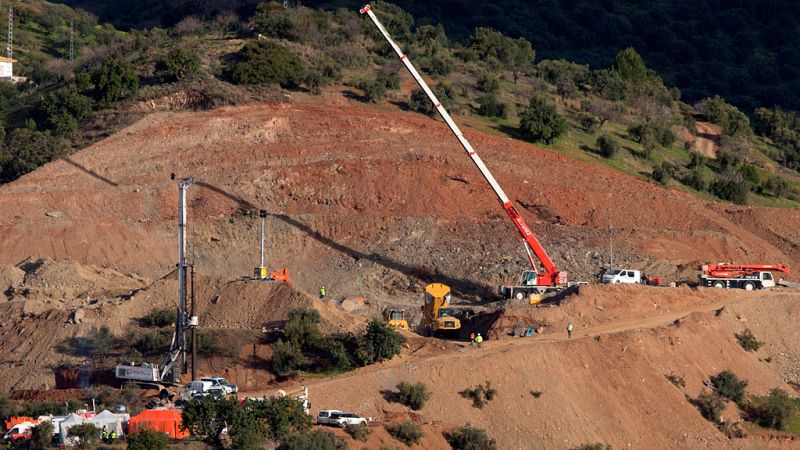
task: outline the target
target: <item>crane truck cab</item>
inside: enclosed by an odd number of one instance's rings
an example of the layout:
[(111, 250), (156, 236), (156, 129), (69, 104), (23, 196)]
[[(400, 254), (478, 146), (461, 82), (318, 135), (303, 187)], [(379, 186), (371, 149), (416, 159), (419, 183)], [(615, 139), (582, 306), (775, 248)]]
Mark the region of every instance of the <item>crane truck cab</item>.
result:
[(433, 336), (448, 337), (455, 337), (460, 331), (461, 325), (460, 321), (456, 316), (455, 310), (450, 307), (451, 291), (450, 287), (441, 283), (432, 283), (425, 287), (424, 304), (422, 307), (423, 317), (423, 325)]

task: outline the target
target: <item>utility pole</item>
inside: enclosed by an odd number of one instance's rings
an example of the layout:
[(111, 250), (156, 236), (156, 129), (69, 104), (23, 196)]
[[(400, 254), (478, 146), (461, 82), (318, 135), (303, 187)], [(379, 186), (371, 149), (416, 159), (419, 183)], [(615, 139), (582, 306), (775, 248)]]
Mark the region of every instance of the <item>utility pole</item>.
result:
[(70, 20), (69, 49), (69, 61), (73, 61), (74, 57), (74, 24), (73, 20)]
[(196, 329), (199, 323), (198, 318), (195, 314), (195, 272), (194, 264), (191, 265), (191, 306), (190, 311), (189, 326), (191, 330), (192, 350), (191, 356), (192, 380), (197, 380), (196, 367), (196, 359), (197, 351), (196, 347), (197, 343), (196, 338)]
[(13, 55), (13, 6), (9, 5), (8, 16), (8, 29), (7, 44), (6, 55), (8, 59), (12, 59)]
[(260, 210), (259, 215), (261, 220), (260, 229), (260, 266), (261, 268), (265, 267), (264, 237), (265, 221), (267, 214), (267, 210)]
[(610, 225), (609, 228), (610, 248), (610, 268), (613, 268), (614, 264), (613, 259), (613, 226)]

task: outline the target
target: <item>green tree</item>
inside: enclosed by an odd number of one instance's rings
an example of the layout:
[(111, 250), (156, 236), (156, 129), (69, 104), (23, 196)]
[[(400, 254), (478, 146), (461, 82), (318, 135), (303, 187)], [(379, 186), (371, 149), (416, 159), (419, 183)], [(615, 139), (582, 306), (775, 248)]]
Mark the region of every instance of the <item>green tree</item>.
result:
[(43, 421), (33, 428), (30, 443), (30, 448), (33, 450), (42, 450), (50, 448), (53, 438), (54, 424), (50, 421)]
[(89, 423), (75, 425), (68, 429), (68, 435), (76, 439), (77, 448), (84, 449), (92, 448), (99, 440), (101, 434), (100, 429)]
[(78, 130), (79, 126), (88, 119), (91, 114), (92, 109), (91, 100), (77, 91), (73, 85), (69, 87), (60, 89), (44, 97), (40, 106), (40, 113), (43, 117), (47, 127), (60, 134), (71, 134)]
[(612, 67), (612, 69), (622, 80), (630, 85), (639, 87), (643, 85), (651, 79), (652, 75), (646, 66), (643, 59), (633, 47), (629, 47), (616, 54)]
[(720, 421), (721, 413), (724, 409), (726, 405), (725, 401), (715, 392), (709, 392), (704, 389), (701, 393), (698, 398), (691, 401), (698, 409), (703, 417), (714, 423), (719, 423)]
[(298, 346), (304, 351), (308, 351), (317, 349), (323, 341), (324, 338), (319, 328), (321, 318), (319, 312), (313, 309), (295, 309), (290, 311), (284, 331), (285, 337), (292, 343)]
[(237, 399), (220, 399), (209, 396), (192, 399), (183, 405), (182, 414), (183, 426), (196, 436), (205, 437), (212, 442), (219, 443), (219, 439), (222, 432), (228, 425), (232, 426), (238, 424), (241, 418), (241, 413)]
[(713, 123), (721, 126), (724, 135), (734, 137), (745, 137), (752, 134), (749, 118), (736, 107), (726, 102), (718, 95), (713, 97), (704, 99), (695, 105), (695, 109)]
[(767, 179), (762, 185), (762, 191), (767, 192), (771, 192), (776, 198), (780, 198), (785, 193), (789, 190), (789, 183), (782, 177), (780, 175), (772, 174)]
[(305, 364), (306, 359), (300, 346), (290, 341), (279, 340), (275, 345), (273, 349), (273, 355), (271, 360), (272, 364), (272, 368), (274, 372), (280, 375), (288, 375), (295, 372)]
[(255, 31), (261, 34), (278, 39), (286, 39), (292, 41), (299, 41), (303, 32), (296, 25), (294, 19), (294, 10), (285, 8), (280, 4), (276, 2), (264, 2), (258, 4), (257, 11), (253, 18)]
[(243, 426), (241, 426), (234, 430), (231, 448), (233, 450), (250, 450), (263, 449), (266, 443), (266, 439), (263, 435), (263, 430), (259, 423), (254, 421), (249, 421)]
[(10, 159), (6, 165), (6, 178), (13, 179), (32, 171), (44, 164), (50, 161), (62, 153), (62, 147), (60, 141), (48, 132), (41, 132), (33, 130), (29, 128), (18, 128), (10, 133), (8, 140), (8, 152)]
[(405, 339), (402, 335), (381, 320), (377, 319), (372, 319), (368, 324), (365, 334), (362, 336), (358, 351), (359, 358), (365, 365), (390, 359), (399, 354)]
[(745, 389), (748, 384), (747, 380), (740, 380), (734, 373), (729, 370), (724, 370), (715, 376), (711, 377), (710, 381), (717, 393), (722, 397), (733, 401), (740, 404), (744, 399)]
[(305, 411), (301, 402), (291, 397), (282, 397), (278, 398), (271, 398), (264, 401), (247, 401), (245, 406), (251, 413), (253, 417), (265, 426), (265, 433), (268, 438), (276, 440), (283, 440), (292, 435), (299, 433), (303, 433), (309, 430), (312, 424), (311, 418)]
[(485, 430), (479, 428), (475, 428), (468, 425), (455, 429), (446, 436), (448, 442), (454, 450), (497, 450), (497, 445), (495, 440), (489, 437)]
[(770, 390), (769, 396), (765, 397), (759, 397), (752, 399), (746, 409), (748, 419), (757, 423), (761, 426), (778, 430), (785, 430), (790, 423), (793, 417), (800, 412), (800, 401), (789, 396), (787, 392), (778, 388)]
[(165, 57), (158, 62), (156, 68), (163, 78), (170, 80), (181, 80), (193, 77), (199, 71), (200, 65), (200, 60), (197, 55), (181, 48), (175, 48), (168, 53)]
[(127, 436), (127, 450), (166, 450), (169, 442), (168, 437), (163, 433), (147, 429), (143, 429)]
[(92, 81), (96, 89), (99, 102), (106, 107), (118, 101), (137, 94), (139, 89), (139, 77), (135, 67), (129, 61), (119, 58), (111, 58), (103, 62), (92, 74)]
[(364, 94), (364, 98), (368, 101), (372, 103), (376, 103), (386, 95), (386, 85), (376, 80), (373, 81), (363, 81), (359, 82), (357, 86)]
[(323, 430), (315, 430), (310, 432), (291, 435), (284, 439), (277, 449), (280, 450), (345, 450), (348, 448), (344, 440), (329, 431)]
[(531, 98), (528, 108), (522, 109), (521, 116), (520, 128), (523, 133), (536, 142), (542, 142), (547, 144), (551, 144), (566, 131), (567, 127), (566, 120), (558, 114), (556, 107), (542, 96), (535, 96)]
[(237, 61), (231, 66), (231, 77), (234, 83), (241, 84), (276, 84), (286, 88), (297, 86), (300, 82), (304, 71), (302, 62), (299, 57), (279, 44), (267, 41), (259, 41), (246, 44), (237, 54)]

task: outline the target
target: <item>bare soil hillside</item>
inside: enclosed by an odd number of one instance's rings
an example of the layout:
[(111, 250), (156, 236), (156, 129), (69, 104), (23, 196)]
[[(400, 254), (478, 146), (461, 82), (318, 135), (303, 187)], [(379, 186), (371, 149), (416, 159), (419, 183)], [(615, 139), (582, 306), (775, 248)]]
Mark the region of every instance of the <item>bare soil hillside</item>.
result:
[[(354, 331), (386, 305), (401, 305), (413, 316), (418, 313), (423, 285), (436, 280), (453, 286), (457, 303), (477, 305), (490, 312), (474, 325), (489, 338), (479, 351), (461, 343), (420, 337), (410, 332), (401, 356), (383, 364), (328, 378), (308, 377), (286, 382), (309, 384), (314, 408), (352, 409), (386, 423), (409, 418), (423, 424), (427, 434), (420, 448), (447, 448), (441, 433), (466, 422), (487, 429), (503, 449), (568, 448), (593, 441), (634, 448), (731, 448), (798, 447), (797, 439), (748, 427), (748, 438), (731, 441), (705, 420), (687, 399), (698, 395), (708, 377), (729, 368), (748, 381), (748, 392), (764, 394), (774, 387), (790, 389), (800, 383), (800, 334), (796, 331), (800, 293), (787, 289), (753, 293), (685, 287), (585, 286), (558, 307), (538, 308), (513, 302), (496, 303), (496, 284), (514, 280), (526, 266), (522, 243), (488, 187), (442, 123), (417, 114), (369, 108), (336, 94), (308, 100), (298, 94), (299, 101), (225, 108), (214, 111), (152, 114), (105, 140), (0, 187), (0, 301), (5, 313), (0, 321), (0, 387), (16, 389), (82, 388), (82, 365), (99, 362), (80, 351), (80, 340), (103, 325), (117, 336), (126, 336), (152, 308), (174, 306), (176, 301), (177, 178), (194, 177), (197, 183), (189, 187), (188, 259), (196, 267), (196, 306), (201, 328), (256, 336), (228, 355), (202, 359), (200, 374), (223, 374), (254, 396), (276, 386), (267, 366), (273, 350), (260, 333), (283, 324), (292, 308), (303, 307), (319, 310), (325, 332)], [(800, 210), (718, 204), (511, 139), (469, 130), (465, 132), (556, 262), (574, 280), (592, 281), (607, 262), (612, 239), (615, 265), (631, 266), (670, 281), (695, 281), (700, 263), (725, 261), (797, 264), (800, 260)], [(258, 263), (258, 209), (268, 210), (266, 262), (270, 269), (288, 267), (292, 285), (244, 280)], [(392, 388), (401, 380), (426, 382), (434, 392), (431, 401), (418, 414), (390, 401)], [(497, 390), (497, 398), (479, 411), (458, 392), (488, 380)], [(756, 353), (745, 352), (733, 336), (748, 326), (765, 345)], [(542, 325), (544, 332), (527, 338), (512, 338), (515, 328)], [(380, 430), (370, 437), (369, 446), (398, 444)], [(672, 373), (685, 377), (686, 387), (676, 387), (664, 377)], [(741, 417), (731, 404), (723, 417), (738, 423)], [(121, 356), (112, 354), (99, 363), (111, 367)], [(323, 284), (329, 295), (324, 302), (315, 295)], [(565, 326), (575, 324), (574, 338), (567, 339)]]

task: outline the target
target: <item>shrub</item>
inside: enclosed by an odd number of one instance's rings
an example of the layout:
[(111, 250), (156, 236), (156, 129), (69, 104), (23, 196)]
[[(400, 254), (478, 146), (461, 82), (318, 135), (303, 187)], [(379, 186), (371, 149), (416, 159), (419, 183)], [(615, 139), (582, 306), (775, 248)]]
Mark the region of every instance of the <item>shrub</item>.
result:
[(569, 450), (613, 450), (612, 446), (608, 444), (604, 445), (600, 443), (595, 443), (593, 444), (584, 444), (580, 446), (576, 447), (574, 447)]
[(500, 88), (500, 81), (494, 74), (485, 72), (478, 78), (477, 85), (478, 89), (483, 92), (489, 94), (498, 92)]
[[(414, 111), (426, 114), (430, 116), (435, 115), (437, 111), (425, 92), (421, 89), (417, 89), (412, 92), (410, 99), (409, 108)], [(453, 98), (452, 89), (447, 85), (442, 84), (433, 89), (433, 93), (442, 104)]]
[(362, 90), (364, 94), (364, 98), (371, 103), (375, 103), (386, 95), (386, 85), (376, 80), (373, 81), (362, 81), (357, 84), (358, 89)]
[(161, 308), (157, 307), (150, 310), (142, 320), (142, 321), (146, 326), (155, 327), (159, 327), (159, 328), (173, 325), (177, 319), (177, 309), (170, 307), (165, 307)]
[(739, 403), (743, 401), (745, 392), (744, 390), (748, 383), (746, 380), (740, 380), (735, 374), (728, 370), (725, 370), (714, 376), (710, 380), (716, 392), (722, 397), (733, 401)]
[(358, 425), (347, 426), (346, 430), (350, 435), (354, 439), (359, 441), (366, 442), (369, 436), (373, 431), (365, 425), (360, 424)]
[(310, 432), (292, 435), (287, 437), (277, 448), (279, 450), (347, 450), (347, 445), (341, 438), (336, 436), (332, 432), (324, 430), (315, 430)]
[(754, 352), (761, 348), (763, 344), (762, 342), (758, 341), (749, 328), (747, 328), (741, 333), (734, 334), (742, 348), (749, 352)]
[(776, 198), (780, 198), (785, 193), (789, 190), (789, 184), (784, 178), (779, 175), (771, 175), (764, 181), (760, 187), (760, 192), (771, 192)]
[(391, 436), (409, 446), (418, 443), (424, 434), (420, 426), (408, 420), (401, 423), (392, 425), (387, 425), (386, 429)]
[(102, 105), (107, 106), (138, 93), (139, 87), (139, 78), (135, 67), (129, 62), (123, 59), (117, 58), (112, 58), (103, 62), (92, 74), (92, 81), (95, 86), (99, 101)]
[(170, 345), (171, 333), (167, 330), (147, 330), (138, 335), (133, 342), (133, 347), (142, 354), (147, 355), (149, 354), (160, 353), (167, 349)]
[(653, 122), (647, 122), (634, 125), (628, 129), (628, 133), (633, 140), (640, 143), (644, 146), (651, 146), (657, 144), (667, 148), (672, 145), (675, 139), (674, 134), (668, 124), (664, 124)]
[(231, 450), (248, 450), (263, 449), (267, 441), (263, 435), (263, 427), (257, 422), (253, 420), (246, 420), (230, 430), (233, 437), (231, 445)]
[(707, 189), (708, 185), (703, 176), (702, 171), (698, 168), (694, 168), (686, 173), (686, 175), (682, 178), (681, 182), (686, 185), (698, 191), (703, 191)]
[(194, 54), (186, 50), (179, 48), (172, 50), (162, 59), (156, 64), (156, 69), (165, 79), (174, 80), (180, 80), (194, 76), (198, 71), (200, 67), (200, 59)]
[(653, 170), (651, 175), (654, 180), (664, 185), (667, 184), (670, 178), (670, 168), (667, 161), (662, 161), (662, 163), (656, 166)]
[(748, 420), (758, 423), (760, 426), (784, 431), (789, 424), (791, 419), (800, 411), (800, 401), (791, 398), (786, 391), (777, 388), (771, 390), (769, 395), (765, 397), (754, 397), (746, 409)]
[(578, 117), (578, 122), (583, 130), (588, 133), (595, 133), (600, 127), (600, 119), (592, 114), (583, 112)]
[(481, 409), (485, 406), (486, 402), (493, 400), (493, 399), (497, 391), (493, 388), (488, 380), (484, 384), (480, 384), (470, 389), (466, 389), (460, 392), (461, 396), (472, 400), (472, 406)]
[(399, 392), (399, 402), (415, 410), (420, 410), (429, 399), (431, 394), (426, 385), (420, 382), (413, 384), (402, 382), (396, 386)]
[(304, 73), (303, 64), (300, 58), (282, 46), (268, 41), (259, 41), (246, 44), (237, 54), (237, 60), (231, 68), (231, 78), (235, 84), (275, 84), (284, 87), (293, 87), (299, 84)]
[(531, 390), (530, 393), (534, 398), (540, 398), (543, 393), (542, 391), (537, 391)]
[(682, 389), (686, 385), (684, 377), (681, 376), (673, 373), (669, 373), (671, 374), (665, 375), (665, 376), (671, 383), (677, 387), (681, 387)]
[(93, 327), (88, 336), (81, 338), (77, 338), (75, 341), (75, 350), (83, 355), (98, 356), (107, 352), (112, 346), (114, 342), (114, 337), (109, 328), (104, 325), (99, 328)]
[(97, 443), (100, 437), (100, 429), (89, 423), (72, 426), (68, 431), (68, 436), (76, 438), (77, 448), (82, 449), (90, 448)]
[(447, 437), (448, 442), (454, 450), (495, 450), (498, 448), (495, 440), (489, 437), (485, 430), (478, 428), (474, 428), (468, 425), (454, 429)]
[(603, 134), (599, 137), (596, 142), (596, 146), (599, 154), (606, 158), (611, 158), (617, 154), (620, 150), (620, 145), (615, 139), (608, 135)]
[(523, 133), (536, 142), (542, 142), (548, 144), (552, 143), (567, 130), (566, 120), (558, 114), (556, 107), (542, 96), (535, 96), (530, 99), (529, 106), (522, 111), (520, 115), (521, 117), (520, 128)]
[(478, 112), (479, 115), (487, 117), (507, 118), (507, 105), (499, 101), (495, 95), (487, 94), (479, 97), (477, 101), (479, 105)]
[(730, 136), (744, 136), (752, 134), (749, 118), (734, 106), (727, 103), (719, 96), (704, 99), (695, 105), (696, 110), (710, 121), (721, 126), (725, 135)]
[(724, 200), (743, 205), (746, 201), (749, 187), (742, 175), (734, 171), (728, 171), (717, 176), (711, 186), (710, 191), (715, 195)]
[(127, 436), (127, 450), (166, 450), (169, 442), (168, 438), (164, 433), (146, 429), (142, 429), (142, 430)]
[(293, 11), (287, 9), (275, 2), (258, 3), (257, 11), (253, 18), (256, 31), (266, 36), (294, 41), (300, 40), (302, 31), (295, 24), (292, 17)]
[(81, 94), (73, 87), (69, 87), (57, 90), (44, 98), (40, 106), (40, 112), (48, 128), (52, 129), (59, 134), (69, 134), (77, 131), (80, 125), (88, 119), (91, 114), (92, 108), (91, 102), (89, 98)]
[(701, 393), (698, 398), (691, 401), (698, 409), (704, 418), (715, 423), (719, 423), (721, 413), (724, 409), (726, 405), (724, 400), (715, 392), (709, 392), (704, 389)]

